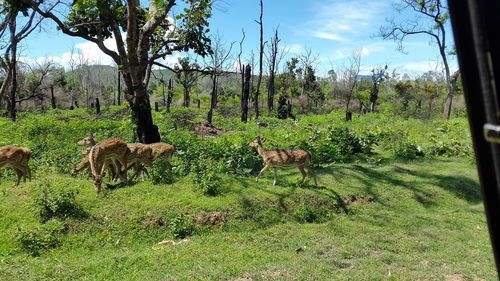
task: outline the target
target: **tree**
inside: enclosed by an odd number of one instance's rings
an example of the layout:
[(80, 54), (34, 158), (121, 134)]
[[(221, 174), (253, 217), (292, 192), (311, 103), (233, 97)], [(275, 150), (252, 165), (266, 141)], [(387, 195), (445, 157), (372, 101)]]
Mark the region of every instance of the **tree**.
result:
[[(94, 43), (119, 66), (125, 86), (125, 97), (133, 112), (133, 120), (136, 126), (136, 136), (144, 143), (156, 142), (160, 140), (158, 128), (153, 122), (150, 103), (147, 89), (151, 73), (151, 69), (154, 64), (159, 65), (158, 59), (166, 57), (176, 51), (187, 51), (192, 50), (197, 54), (204, 56), (210, 54), (207, 19), (211, 16), (211, 0), (150, 0), (148, 7), (143, 6), (139, 0), (77, 0), (70, 1), (54, 0), (20, 0), (36, 10), (39, 14), (54, 21), (62, 32), (71, 36), (83, 38)], [(180, 9), (178, 14), (174, 16), (177, 22), (167, 16), (178, 2), (185, 2), (185, 9)], [(43, 7), (50, 2), (65, 4), (57, 14)], [(105, 46), (104, 39), (112, 38), (116, 41), (117, 51), (112, 50)], [(59, 14), (63, 14), (64, 19), (59, 18)]]
[[(256, 19), (256, 23), (259, 24), (260, 28), (260, 34), (259, 55), (259, 74), (258, 78), (257, 87), (254, 96), (254, 104), (256, 116), (256, 119), (260, 118), (259, 117), (259, 97), (260, 89), (262, 78), (263, 64), (264, 44), (265, 44), (263, 40), (263, 2), (264, 1), (260, 0), (260, 17), (258, 22)], [(252, 69), (254, 69), (253, 66), (252, 64)]]
[(402, 108), (403, 111), (406, 111), (408, 107), (409, 103), (414, 97), (414, 90), (413, 85), (410, 80), (406, 80), (402, 81), (397, 81), (393, 86), (397, 97), (401, 100)]
[(375, 111), (375, 107), (378, 97), (379, 87), (382, 82), (388, 78), (388, 75), (387, 70), (388, 66), (386, 64), (385, 67), (377, 67), (373, 69), (372, 70), (372, 77), (371, 77), (373, 85), (370, 94), (370, 112), (374, 112)]
[[(0, 100), (3, 96), (9, 89), (9, 97), (8, 106), (9, 116), (12, 120), (16, 121), (16, 94), (18, 90), (17, 87), (17, 49), (19, 42), (28, 36), (41, 22), (41, 20), (35, 20), (36, 15), (35, 11), (30, 11), (29, 6), (21, 2), (13, 0), (2, 1), (2, 13), (3, 17), (0, 22), (0, 35), (2, 38), (5, 34), (6, 29), (8, 29), (10, 38), (8, 42), (4, 47), (5, 51), (4, 55), (0, 59), (0, 66), (5, 73), (5, 79), (0, 89)], [(18, 17), (22, 17), (28, 18), (24, 20), (24, 24), (21, 24), (18, 30)]]
[(422, 34), (428, 35), (438, 47), (440, 56), (444, 66), (447, 89), (447, 94), (444, 106), (443, 116), (447, 121), (450, 117), (451, 108), (453, 97), (456, 93), (456, 89), (452, 82), (447, 55), (448, 55), (447, 45), (446, 30), (445, 26), (448, 22), (449, 16), (448, 9), (445, 5), (444, 1), (438, 0), (401, 0), (401, 3), (394, 6), (398, 12), (402, 13), (408, 10), (415, 14), (412, 20), (407, 20), (404, 22), (395, 22), (393, 18), (388, 20), (388, 25), (380, 28), (379, 36), (385, 39), (391, 39), (398, 42), (398, 49), (404, 52), (403, 43), (404, 39), (409, 35)]
[(272, 36), (271, 41), (268, 52), (266, 55), (269, 69), (268, 90), (268, 111), (272, 111), (274, 106), (275, 86), (275, 78), (278, 66), (285, 53), (283, 50), (279, 51), (278, 45), (280, 41), (278, 33), (278, 28), (274, 32), (273, 38)]
[(360, 69), (361, 57), (361, 53), (362, 49), (360, 48), (355, 50), (348, 59), (347, 65), (344, 65), (343, 74), (343, 80), (344, 86), (343, 84), (345, 94), (346, 102), (346, 121), (352, 120), (351, 119), (352, 114), (349, 108), (352, 96), (357, 83), (357, 78), (359, 74)]
[(175, 66), (175, 74), (176, 82), (182, 86), (184, 90), (184, 94), (183, 105), (185, 107), (190, 107), (190, 91), (192, 87), (196, 84), (200, 76), (199, 70), (200, 66), (195, 62), (190, 62), (189, 57), (178, 58), (178, 65)]
[(211, 40), (211, 52), (209, 56), (209, 61), (205, 63), (208, 69), (205, 73), (209, 74), (212, 82), (211, 100), (210, 107), (209, 111), (207, 115), (207, 120), (208, 124), (212, 124), (213, 110), (217, 107), (218, 87), (218, 83), (219, 77), (227, 72), (228, 67), (227, 63), (232, 50), (233, 46), (235, 42), (231, 43), (228, 50), (225, 46), (221, 36), (218, 32)]

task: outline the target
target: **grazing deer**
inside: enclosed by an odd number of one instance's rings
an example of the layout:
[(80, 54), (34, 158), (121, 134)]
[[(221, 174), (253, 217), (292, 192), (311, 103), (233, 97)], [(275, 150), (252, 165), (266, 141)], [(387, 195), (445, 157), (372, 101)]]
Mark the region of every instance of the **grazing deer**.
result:
[(29, 161), (32, 154), (31, 150), (27, 148), (16, 146), (11, 145), (0, 147), (0, 168), (5, 167), (10, 167), (14, 169), (17, 175), (17, 181), (15, 186), (18, 186), (22, 176), (25, 183), (27, 176), (31, 182), (31, 171), (28, 165), (28, 161)]
[[(80, 146), (84, 146), (88, 147), (86, 151), (82, 152), (83, 155), (85, 155), (84, 159), (80, 160), (82, 161), (70, 171), (71, 176), (75, 177), (80, 171), (88, 167), (89, 171), (89, 177), (92, 177), (92, 174), (90, 170), (89, 153), (92, 146), (93, 147), (96, 143), (95, 139), (96, 133), (93, 133), (88, 136), (77, 142), (76, 144)], [(109, 167), (108, 170), (111, 178), (114, 182), (117, 178), (117, 174), (115, 172), (115, 168), (112, 163), (108, 163)]]
[(305, 168), (309, 170), (313, 175), (316, 186), (317, 184), (317, 179), (313, 169), (310, 165), (311, 159), (311, 153), (305, 150), (297, 149), (282, 149), (264, 150), (262, 144), (265, 139), (259, 136), (248, 146), (257, 148), (259, 154), (263, 159), (265, 165), (256, 178), (257, 182), (262, 173), (270, 168), (274, 168), (274, 180), (273, 185), (276, 185), (277, 179), (277, 167), (298, 167), (303, 177), (301, 183), (303, 182), (306, 176)]
[(155, 157), (159, 156), (164, 157), (168, 164), (169, 165), (174, 152), (175, 152), (175, 148), (171, 145), (163, 142), (158, 142), (156, 143), (148, 144), (153, 150), (153, 157)]
[(98, 143), (92, 147), (89, 153), (89, 159), (91, 171), (94, 178), (93, 182), (97, 192), (99, 193), (101, 189), (102, 178), (105, 170), (113, 163), (116, 174), (118, 174), (123, 181), (127, 181), (126, 177), (126, 173), (122, 173), (121, 170), (126, 168), (126, 157), (129, 152), (129, 149), (125, 141), (118, 139), (107, 139)]
[(140, 173), (142, 178), (144, 181), (143, 173), (147, 172), (143, 166), (151, 166), (153, 161), (153, 150), (150, 145), (139, 143), (133, 143), (131, 144), (127, 144), (129, 150), (125, 158), (127, 165), (127, 170), (133, 166), (134, 166), (136, 171), (133, 178), (138, 177)]

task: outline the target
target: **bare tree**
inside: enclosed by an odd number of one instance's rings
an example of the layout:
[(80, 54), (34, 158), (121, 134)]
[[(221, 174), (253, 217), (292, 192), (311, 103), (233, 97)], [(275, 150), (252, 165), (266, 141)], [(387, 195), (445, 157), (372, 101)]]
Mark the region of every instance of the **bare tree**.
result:
[(298, 71), (301, 77), (300, 78), (302, 82), (301, 91), (301, 96), (303, 96), (305, 92), (306, 80), (305, 82), (306, 70), (309, 69), (315, 69), (315, 67), (318, 62), (319, 58), (319, 54), (314, 52), (311, 48), (306, 47), (303, 53), (299, 55), (298, 59), (299, 59), (301, 67)]
[(264, 1), (260, 0), (260, 19), (255, 23), (259, 24), (260, 28), (260, 35), (259, 56), (259, 74), (258, 79), (257, 86), (254, 97), (254, 104), (256, 116), (256, 119), (260, 118), (259, 117), (259, 96), (262, 77), (263, 66), (263, 62), (264, 46), (265, 44), (263, 40), (263, 2)]
[[(5, 73), (5, 78), (4, 82), (0, 88), (0, 100), (9, 89), (8, 109), (10, 118), (15, 121), (16, 119), (16, 94), (18, 90), (17, 86), (18, 86), (17, 78), (18, 44), (32, 32), (41, 23), (42, 19), (36, 19), (36, 11), (29, 11), (28, 6), (18, 2), (6, 1), (11, 3), (4, 3), (5, 5), (1, 14), (4, 15), (0, 22), (0, 38), (4, 37), (8, 28), (10, 38), (6, 44), (0, 48), (4, 50), (4, 55), (0, 59), (0, 66)], [(21, 16), (27, 18), (20, 21), (21, 22), (25, 22), (18, 26), (18, 21)]]
[(351, 55), (348, 59), (347, 64), (344, 65), (342, 74), (346, 101), (346, 121), (351, 121), (352, 114), (350, 111), (350, 102), (352, 98), (354, 90), (356, 86), (357, 82), (357, 78), (359, 74), (361, 62), (361, 55), (362, 49), (360, 48), (353, 51)]
[(278, 32), (279, 26), (274, 32), (270, 45), (268, 49), (268, 53), (266, 55), (267, 60), (269, 69), (268, 89), (268, 110), (272, 111), (274, 107), (275, 85), (275, 79), (278, 67), (281, 61), (286, 53), (286, 49), (279, 49), (279, 43), (280, 41)]
[(212, 51), (209, 56), (209, 61), (205, 60), (205, 64), (208, 70), (206, 71), (209, 73), (212, 83), (211, 99), (210, 108), (207, 116), (207, 120), (208, 124), (212, 124), (213, 111), (217, 105), (218, 87), (219, 77), (226, 73), (229, 68), (228, 64), (232, 49), (235, 42), (232, 42), (229, 47), (229, 49), (226, 48), (221, 36), (219, 33), (216, 33), (211, 40), (211, 49)]
[(415, 16), (410, 19), (406, 18), (405, 22), (397, 22), (393, 19), (387, 19), (387, 25), (380, 28), (379, 36), (385, 39), (391, 39), (398, 42), (398, 49), (404, 52), (403, 41), (408, 35), (423, 34), (430, 36), (433, 42), (437, 44), (442, 62), (444, 66), (447, 86), (447, 96), (445, 101), (443, 115), (444, 119), (448, 120), (450, 117), (451, 108), (453, 97), (456, 93), (456, 88), (453, 87), (447, 55), (447, 36), (445, 25), (447, 24), (449, 16), (448, 12), (448, 8), (442, 0), (401, 0), (401, 3), (395, 5), (395, 9), (400, 13), (406, 13), (409, 9)]

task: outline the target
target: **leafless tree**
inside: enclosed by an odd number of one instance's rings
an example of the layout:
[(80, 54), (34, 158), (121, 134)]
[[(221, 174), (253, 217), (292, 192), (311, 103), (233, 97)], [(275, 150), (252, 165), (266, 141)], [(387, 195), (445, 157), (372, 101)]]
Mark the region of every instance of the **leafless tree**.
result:
[(264, 1), (260, 0), (260, 17), (258, 21), (256, 19), (256, 23), (259, 24), (260, 28), (260, 35), (259, 56), (259, 74), (257, 83), (257, 87), (254, 96), (254, 104), (256, 116), (256, 119), (260, 118), (259, 117), (259, 96), (262, 77), (263, 68), (263, 64), (264, 46), (265, 44), (263, 40), (263, 2)]
[(268, 110), (272, 111), (274, 107), (275, 85), (275, 79), (277, 72), (278, 67), (281, 61), (284, 57), (286, 53), (286, 49), (279, 49), (279, 43), (280, 41), (278, 32), (279, 26), (274, 32), (274, 34), (271, 40), (266, 57), (268, 66), (269, 76), (267, 88), (268, 92)]
[(384, 39), (393, 40), (398, 43), (398, 49), (404, 52), (403, 42), (406, 37), (412, 35), (421, 34), (428, 35), (438, 47), (440, 56), (445, 69), (445, 74), (447, 86), (447, 96), (445, 101), (443, 115), (444, 119), (448, 120), (450, 116), (452, 101), (456, 91), (452, 80), (448, 61), (446, 29), (445, 25), (447, 24), (449, 16), (447, 7), (445, 1), (437, 0), (401, 0), (399, 4), (395, 4), (395, 9), (400, 13), (412, 12), (413, 17), (405, 17), (405, 21), (401, 22), (397, 22), (393, 19), (387, 19), (387, 25), (380, 28), (379, 36)]
[(361, 58), (362, 49), (360, 48), (353, 51), (351, 55), (347, 60), (346, 64), (344, 64), (343, 70), (342, 74), (343, 86), (345, 92), (346, 104), (346, 121), (351, 120), (352, 113), (350, 111), (350, 105), (351, 99), (357, 83), (357, 78), (360, 72)]
[(207, 116), (207, 120), (208, 124), (212, 124), (213, 110), (217, 107), (218, 85), (220, 76), (224, 75), (231, 68), (227, 63), (231, 61), (230, 57), (233, 46), (235, 43), (233, 41), (227, 49), (225, 45), (220, 34), (216, 33), (211, 40), (211, 47), (212, 53), (208, 56), (209, 60), (205, 60), (205, 65), (208, 72), (210, 76), (212, 83), (211, 99), (210, 108)]

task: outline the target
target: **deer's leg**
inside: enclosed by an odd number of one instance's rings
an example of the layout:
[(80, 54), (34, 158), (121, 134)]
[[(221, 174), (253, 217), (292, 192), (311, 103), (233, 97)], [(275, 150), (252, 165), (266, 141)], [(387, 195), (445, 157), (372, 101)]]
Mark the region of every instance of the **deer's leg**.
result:
[(305, 179), (306, 175), (306, 173), (304, 169), (304, 165), (300, 165), (302, 166), (298, 166), (299, 169), (303, 177), (302, 178), (301, 183), (303, 183)]
[(22, 171), (15, 167), (12, 167), (16, 173), (17, 175), (17, 180), (15, 186), (19, 186), (20, 180), (23, 174)]
[(313, 176), (315, 183), (316, 186), (318, 186), (316, 172), (315, 174), (315, 169), (311, 167), (308, 165), (304, 166), (308, 169)]
[[(118, 174), (121, 179), (123, 182), (127, 182), (127, 164), (123, 158), (123, 157), (121, 158), (116, 158), (116, 160), (118, 163), (117, 167), (118, 167), (119, 172)], [(125, 172), (121, 173), (122, 169)]]
[(26, 165), (26, 169), (29, 181), (31, 182), (31, 170), (27, 162)]
[(274, 167), (274, 177), (273, 186), (276, 185), (277, 179), (277, 169), (278, 168)]
[(258, 180), (262, 173), (270, 168), (270, 167), (269, 165), (265, 165), (259, 173), (257, 177), (256, 178), (256, 182), (258, 182)]

